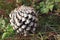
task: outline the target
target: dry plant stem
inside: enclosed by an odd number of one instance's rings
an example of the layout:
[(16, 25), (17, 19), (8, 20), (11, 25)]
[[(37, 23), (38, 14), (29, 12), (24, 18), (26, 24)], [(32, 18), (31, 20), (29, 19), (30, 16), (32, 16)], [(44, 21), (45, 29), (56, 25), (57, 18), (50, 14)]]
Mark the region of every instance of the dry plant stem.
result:
[(32, 0), (31, 8), (32, 7), (33, 7), (36, 0)]
[(41, 34), (42, 33), (39, 33), (41, 37), (41, 40), (43, 40), (43, 38)]
[(19, 3), (20, 5), (19, 0), (16, 0), (16, 6), (19, 7), (20, 6)]

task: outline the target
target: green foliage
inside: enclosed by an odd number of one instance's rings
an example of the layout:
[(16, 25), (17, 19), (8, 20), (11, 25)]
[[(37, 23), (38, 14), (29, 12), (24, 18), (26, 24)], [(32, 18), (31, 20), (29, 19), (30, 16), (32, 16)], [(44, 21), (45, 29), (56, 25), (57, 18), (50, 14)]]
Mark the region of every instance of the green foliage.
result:
[(5, 19), (4, 21), (2, 16), (0, 19), (0, 29), (4, 31), (4, 29), (6, 25)]
[(11, 25), (10, 26), (10, 22), (9, 24), (7, 18), (5, 18), (1, 17), (0, 20), (0, 33), (2, 31), (3, 32), (2, 37), (2, 39), (4, 39), (8, 37), (13, 36), (15, 32), (14, 31)]
[[(58, 8), (59, 8), (58, 6), (59, 6), (57, 2), (60, 2), (60, 0), (46, 0), (46, 1), (43, 0), (43, 1), (37, 4), (37, 3), (35, 3), (35, 6), (34, 6), (37, 12), (38, 11), (39, 13), (44, 14), (53, 11), (53, 8), (55, 9), (55, 8), (57, 9)], [(55, 6), (57, 6), (55, 7)], [(57, 7), (57, 8), (56, 8)]]
[(8, 24), (2, 36), (2, 40), (3, 39), (13, 36), (15, 33), (11, 25), (9, 24)]
[(55, 0), (55, 2), (60, 2), (60, 0)]
[[(57, 33), (59, 32), (60, 34), (60, 29), (59, 31), (60, 27), (60, 20), (59, 22), (60, 18), (60, 17), (55, 15), (44, 15), (46, 16), (41, 16), (39, 17), (39, 21), (40, 25), (39, 23), (41, 30), (40, 28), (40, 32), (48, 32), (53, 31)], [(47, 29), (48, 29), (48, 30), (47, 31)]]
[(54, 6), (54, 1), (46, 0), (48, 1), (43, 1), (38, 4), (38, 7), (36, 4), (36, 7), (39, 12), (45, 14), (43, 13), (48, 13), (50, 9), (51, 12)]

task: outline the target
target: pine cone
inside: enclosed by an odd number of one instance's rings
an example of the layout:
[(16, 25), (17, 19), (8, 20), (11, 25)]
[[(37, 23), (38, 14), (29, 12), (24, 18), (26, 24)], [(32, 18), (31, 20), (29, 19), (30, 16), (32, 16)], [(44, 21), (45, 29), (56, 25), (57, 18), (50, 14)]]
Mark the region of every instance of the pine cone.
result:
[(13, 28), (17, 33), (24, 34), (25, 37), (26, 35), (31, 33), (35, 33), (37, 26), (37, 17), (36, 13), (32, 7), (30, 7), (22, 5), (22, 6), (15, 9), (9, 14), (10, 19), (11, 17), (10, 22), (13, 27)]

